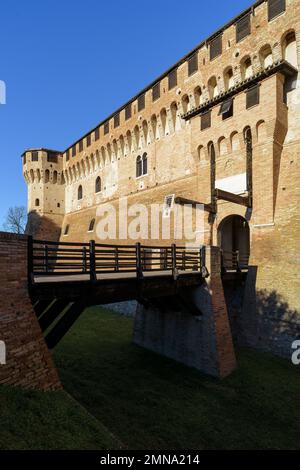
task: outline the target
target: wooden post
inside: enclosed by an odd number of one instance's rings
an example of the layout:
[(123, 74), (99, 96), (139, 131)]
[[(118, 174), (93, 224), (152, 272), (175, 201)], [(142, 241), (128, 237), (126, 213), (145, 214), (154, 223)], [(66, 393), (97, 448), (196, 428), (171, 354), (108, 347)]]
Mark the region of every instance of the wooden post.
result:
[(96, 267), (95, 248), (95, 242), (94, 240), (90, 240), (89, 245), (90, 264), (90, 280), (91, 282), (95, 282), (97, 280), (96, 271)]
[(83, 273), (86, 273), (87, 269), (87, 259), (86, 250), (87, 252), (85, 245), (83, 248)]
[(115, 271), (118, 272), (119, 270), (119, 262), (118, 247), (116, 247), (115, 250)]
[(49, 272), (48, 261), (49, 263), (48, 254), (48, 247), (46, 244), (44, 249), (45, 251), (45, 268), (47, 274)]
[(141, 250), (141, 244), (142, 243), (138, 242), (136, 244), (136, 270), (137, 278), (142, 278), (143, 276), (142, 267)]
[(239, 250), (237, 250), (236, 253), (236, 260), (237, 272), (240, 272), (241, 271), (240, 266), (240, 257)]
[(171, 249), (172, 247), (172, 271), (173, 279), (176, 280), (178, 275), (177, 265), (176, 254), (176, 244), (172, 244)]

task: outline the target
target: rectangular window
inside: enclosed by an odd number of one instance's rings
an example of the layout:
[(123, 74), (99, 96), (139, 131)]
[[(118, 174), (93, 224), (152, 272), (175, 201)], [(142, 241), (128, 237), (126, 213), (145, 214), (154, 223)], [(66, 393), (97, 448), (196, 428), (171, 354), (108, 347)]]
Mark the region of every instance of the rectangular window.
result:
[(152, 88), (152, 100), (155, 101), (160, 98), (160, 82), (156, 83)]
[(75, 144), (72, 148), (72, 156), (73, 158), (76, 154), (76, 146)]
[(211, 111), (209, 110), (201, 115), (201, 130), (204, 130), (210, 127), (211, 127)]
[(197, 53), (194, 53), (188, 60), (188, 75), (190, 76), (198, 70), (198, 57)]
[(114, 117), (114, 128), (117, 128), (120, 124), (120, 116), (118, 112)]
[(168, 75), (168, 89), (170, 90), (177, 86), (177, 69), (173, 69)]
[(105, 121), (104, 128), (104, 135), (108, 134), (109, 132), (109, 121), (107, 121), (106, 123)]
[(143, 94), (138, 97), (138, 111), (142, 111), (145, 107), (145, 94)]
[(222, 54), (222, 35), (220, 34), (210, 41), (210, 60), (212, 60)]
[(83, 141), (82, 139), (79, 143), (79, 152), (83, 151)]
[(251, 14), (247, 14), (239, 20), (237, 21), (236, 26), (236, 42), (238, 42), (245, 38), (246, 36), (250, 35), (251, 30), (250, 15)]
[(23, 157), (23, 165), (27, 164), (26, 163), (26, 154), (24, 154)]
[(131, 107), (131, 103), (129, 104), (125, 107), (125, 118), (126, 120), (130, 119), (132, 114)]
[(70, 153), (68, 149), (66, 152), (66, 161), (69, 161)]
[(246, 91), (246, 109), (248, 109), (254, 106), (259, 104), (259, 85), (257, 85), (251, 88)]
[(34, 161), (38, 161), (38, 151), (33, 151), (31, 155), (31, 159), (32, 163)]
[(91, 145), (91, 135), (89, 134), (86, 138), (86, 145), (89, 146)]
[(227, 100), (222, 103), (218, 114), (221, 115), (222, 115), (222, 119), (224, 120), (228, 118), (233, 116), (233, 100), (232, 98)]
[(99, 140), (100, 135), (100, 131), (99, 127), (95, 129), (95, 141)]
[(286, 8), (286, 4), (285, 0), (268, 0), (268, 20), (271, 21), (271, 20), (279, 15), (284, 12)]
[(58, 158), (56, 153), (52, 152), (48, 152), (47, 155), (47, 161), (51, 163), (56, 163), (58, 162)]

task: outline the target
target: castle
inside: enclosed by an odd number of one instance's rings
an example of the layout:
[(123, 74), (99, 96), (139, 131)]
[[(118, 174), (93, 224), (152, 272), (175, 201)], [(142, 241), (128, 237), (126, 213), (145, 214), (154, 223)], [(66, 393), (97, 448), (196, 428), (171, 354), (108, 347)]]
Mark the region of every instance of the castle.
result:
[(299, 269), (300, 225), (299, 221), (300, 87), (298, 72), (300, 61), (300, 0), (259, 0), (208, 38), (106, 119), (63, 151), (44, 149), (28, 149), (23, 154), (23, 172), (28, 188), (29, 225), (36, 238), (76, 242), (97, 239), (97, 207), (109, 202), (117, 208), (120, 198), (128, 197), (128, 204), (170, 203), (171, 211), (177, 205), (201, 202), (205, 206), (204, 243), (222, 248), (226, 265), (226, 253), (238, 252), (241, 263), (249, 265), (248, 277), (243, 290), (243, 320), (247, 327), (246, 343), (284, 355), (289, 355), (291, 340), (298, 336), (300, 318)]

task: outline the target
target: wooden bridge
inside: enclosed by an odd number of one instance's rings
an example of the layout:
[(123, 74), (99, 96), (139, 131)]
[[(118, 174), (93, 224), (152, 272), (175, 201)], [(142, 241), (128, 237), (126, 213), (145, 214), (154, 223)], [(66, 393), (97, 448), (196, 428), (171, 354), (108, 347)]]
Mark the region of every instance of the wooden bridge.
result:
[[(113, 245), (97, 243), (93, 240), (88, 243), (56, 242), (28, 238), (28, 275), (30, 296), (46, 341), (49, 347), (53, 348), (65, 334), (87, 306), (135, 299), (144, 304), (150, 301), (161, 306), (165, 303), (169, 306), (174, 302), (184, 310), (197, 315), (201, 313), (193, 304), (189, 302), (184, 294), (185, 288), (200, 286), (209, 274), (205, 264), (205, 246), (197, 248), (174, 245), (168, 246), (151, 246), (138, 243), (134, 245)], [(237, 253), (223, 253), (223, 273), (230, 271), (237, 272), (241, 270), (240, 259)]]

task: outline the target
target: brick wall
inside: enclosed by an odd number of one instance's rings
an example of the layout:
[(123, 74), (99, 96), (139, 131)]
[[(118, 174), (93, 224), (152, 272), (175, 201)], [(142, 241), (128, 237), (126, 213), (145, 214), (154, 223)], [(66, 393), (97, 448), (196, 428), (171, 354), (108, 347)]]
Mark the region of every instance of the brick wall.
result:
[(33, 388), (45, 390), (53, 390), (61, 387), (57, 373), (50, 353), (45, 343), (34, 311), (29, 296), (27, 286), (27, 236), (0, 232), (0, 340), (5, 342), (6, 348), (6, 365), (0, 365), (0, 384), (19, 385), (28, 388)]

